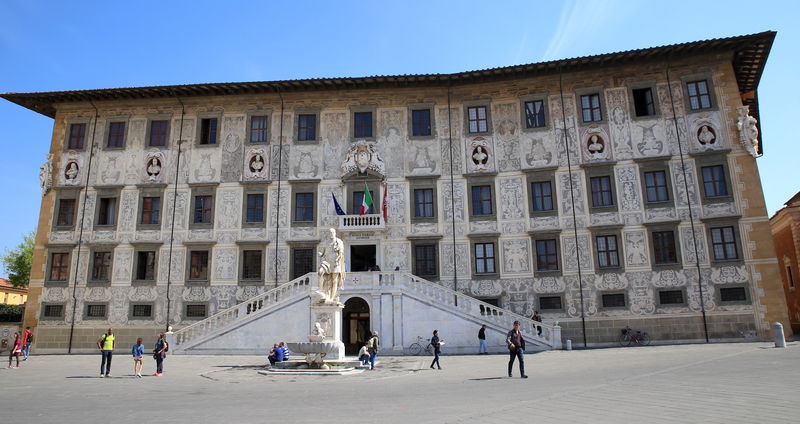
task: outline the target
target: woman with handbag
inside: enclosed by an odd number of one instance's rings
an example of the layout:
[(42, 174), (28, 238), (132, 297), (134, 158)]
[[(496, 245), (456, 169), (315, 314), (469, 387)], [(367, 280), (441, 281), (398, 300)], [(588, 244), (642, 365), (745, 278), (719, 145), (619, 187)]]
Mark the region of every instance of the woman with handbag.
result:
[(156, 361), (156, 371), (153, 375), (158, 377), (162, 376), (163, 372), (163, 361), (166, 356), (166, 352), (168, 351), (168, 344), (165, 338), (165, 333), (159, 333), (153, 353), (154, 358)]
[[(9, 360), (8, 367), (9, 369), (14, 368), (20, 368), (20, 364), (19, 357), (22, 352), (22, 341), (17, 331), (14, 335), (15, 339), (10, 350)], [(16, 366), (12, 367), (11, 363), (13, 358), (16, 358)]]

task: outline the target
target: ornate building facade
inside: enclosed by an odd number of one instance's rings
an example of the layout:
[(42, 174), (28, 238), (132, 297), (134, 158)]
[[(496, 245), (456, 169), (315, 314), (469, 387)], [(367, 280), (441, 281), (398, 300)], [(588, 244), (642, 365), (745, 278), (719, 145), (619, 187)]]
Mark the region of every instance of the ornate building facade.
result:
[[(527, 316), (538, 310), (550, 329), (560, 328), (561, 338), (606, 343), (615, 341), (623, 325), (646, 330), (657, 340), (727, 339), (766, 334), (772, 321), (788, 322), (755, 157), (761, 154), (756, 89), (775, 33), (766, 33), (573, 59), (461, 73), (151, 87), (2, 95), (9, 100), (55, 119), (49, 156), (41, 171), (43, 195), (25, 324), (37, 327), (39, 349), (89, 348), (105, 327), (115, 326), (123, 338), (152, 333), (169, 325), (181, 329), (247, 303), (247, 314), (263, 305), (250, 300), (316, 271), (329, 227), (337, 229), (347, 248), (348, 285), (374, 279), (379, 288), (395, 275), (431, 282), (459, 296), (481, 299), (480, 315)], [(403, 328), (416, 319), (424, 328), (424, 306), (411, 317), (402, 315), (402, 294), (377, 291), (352, 313), (354, 326), (387, 329), (401, 348), (413, 341)], [(435, 310), (449, 295), (417, 300)], [(365, 196), (373, 200), (366, 215), (359, 215)]]

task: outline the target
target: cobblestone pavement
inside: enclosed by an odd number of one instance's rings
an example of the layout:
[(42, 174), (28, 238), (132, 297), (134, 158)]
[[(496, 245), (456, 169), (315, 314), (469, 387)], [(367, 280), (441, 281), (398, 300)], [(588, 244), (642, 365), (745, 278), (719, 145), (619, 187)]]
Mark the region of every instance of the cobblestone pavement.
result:
[[(174, 423), (370, 422), (393, 423), (461, 422), (468, 423), (550, 422), (741, 423), (780, 423), (796, 421), (797, 383), (800, 379), (800, 343), (791, 342), (786, 349), (776, 349), (767, 343), (749, 343), (663, 346), (544, 352), (525, 356), (529, 379), (520, 379), (515, 366), (514, 379), (506, 377), (507, 356), (442, 356), (443, 371), (428, 369), (430, 357), (381, 357), (380, 369), (350, 376), (265, 376), (257, 374), (265, 359), (251, 356), (168, 356), (163, 377), (132, 378), (132, 359), (120, 349), (113, 361), (112, 378), (99, 378), (100, 355), (33, 356), (18, 369), (0, 369), (2, 422), (57, 423), (138, 423), (154, 421)], [(145, 357), (145, 371), (153, 372), (154, 360)]]

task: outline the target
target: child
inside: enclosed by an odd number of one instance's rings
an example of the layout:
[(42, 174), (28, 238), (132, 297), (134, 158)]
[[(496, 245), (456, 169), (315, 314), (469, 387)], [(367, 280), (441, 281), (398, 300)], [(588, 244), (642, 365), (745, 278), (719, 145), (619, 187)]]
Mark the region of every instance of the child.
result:
[[(9, 369), (14, 368), (19, 368), (19, 356), (22, 351), (22, 340), (21, 340), (18, 332), (15, 332), (15, 339), (11, 348), (10, 351), (8, 367)], [(16, 366), (14, 367), (11, 366), (12, 358), (16, 358)]]
[(142, 378), (141, 371), (143, 366), (143, 362), (142, 360), (145, 348), (143, 344), (143, 340), (141, 337), (137, 338), (136, 343), (132, 348), (132, 353), (134, 361), (134, 377)]

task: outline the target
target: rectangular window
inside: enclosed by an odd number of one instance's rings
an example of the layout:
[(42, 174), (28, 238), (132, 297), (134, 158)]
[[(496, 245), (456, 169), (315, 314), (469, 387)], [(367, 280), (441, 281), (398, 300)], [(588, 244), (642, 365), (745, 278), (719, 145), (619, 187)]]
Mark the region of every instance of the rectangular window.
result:
[(68, 149), (73, 150), (81, 150), (84, 148), (84, 144), (86, 131), (86, 123), (76, 123), (70, 125), (70, 129), (68, 143)]
[(186, 304), (186, 318), (206, 318), (206, 304)]
[(611, 308), (624, 307), (626, 306), (625, 297), (625, 293), (614, 293), (610, 294), (602, 294), (602, 304), (603, 308)]
[(200, 224), (207, 224), (212, 222), (213, 201), (213, 197), (209, 195), (199, 195), (195, 196), (193, 220), (193, 223)]
[(160, 209), (161, 197), (142, 197), (142, 203), (141, 224), (148, 225), (155, 225), (159, 224), (160, 220)]
[[(360, 213), (364, 196), (364, 191), (357, 191), (352, 193), (352, 199), (353, 203), (352, 206), (352, 210), (355, 215)], [(370, 190), (370, 195), (373, 200), (373, 205), (368, 208), (366, 214), (373, 214), (374, 212), (375, 199), (375, 195), (374, 191)]]
[(156, 251), (137, 251), (136, 280), (141, 281), (155, 281), (156, 257)]
[(169, 126), (169, 120), (155, 120), (150, 122), (150, 129), (149, 146), (159, 147), (162, 146), (166, 146)]
[(619, 255), (616, 235), (605, 235), (596, 237), (597, 252), (598, 266), (601, 268), (612, 268), (619, 267)]
[(87, 304), (86, 317), (89, 318), (106, 318), (106, 304)]
[(433, 189), (414, 189), (414, 216), (420, 218), (430, 218), (434, 216), (433, 207)]
[(246, 201), (246, 223), (256, 223), (264, 221), (264, 195), (260, 193), (251, 193), (247, 194)]
[(599, 94), (592, 94), (588, 95), (584, 95), (580, 96), (583, 122), (592, 122), (601, 121), (602, 117), (600, 105), (600, 98)]
[(468, 113), (468, 129), (469, 133), (482, 133), (488, 131), (488, 119), (487, 110), (486, 106), (476, 106), (474, 107), (468, 107), (467, 111)]
[(70, 254), (65, 252), (57, 252), (51, 254), (51, 260), (49, 280), (52, 281), (67, 281), (68, 277)]
[(689, 100), (691, 110), (698, 110), (711, 108), (711, 104), (707, 81), (705, 80), (697, 80), (699, 81), (687, 82), (687, 89)]
[(412, 136), (429, 136), (432, 134), (431, 129), (431, 113), (430, 109), (422, 109), (418, 110), (412, 110)]
[(561, 296), (539, 296), (539, 310), (559, 310), (563, 309)]
[(674, 232), (672, 231), (655, 231), (652, 233), (654, 262), (656, 265), (673, 264), (678, 263)]
[(474, 216), (492, 215), (493, 211), (492, 200), (491, 186), (487, 185), (482, 185), (480, 186), (472, 186), (471, 190), (472, 194), (472, 207)]
[(148, 318), (152, 317), (152, 305), (148, 304), (132, 304), (132, 310), (131, 314), (133, 318)]
[(94, 252), (93, 257), (91, 277), (91, 281), (108, 281), (110, 277), (112, 254), (111, 252)]
[(116, 213), (116, 198), (101, 198), (99, 204), (99, 208), (98, 217), (96, 225), (103, 226), (111, 226), (115, 225)]
[(649, 88), (632, 89), (635, 113), (636, 117), (651, 116), (655, 115), (655, 105), (654, 103), (652, 89), (648, 87)]
[(715, 165), (701, 168), (705, 196), (708, 198), (719, 197), (723, 197), (728, 195), (724, 169), (723, 165)]
[(295, 221), (302, 222), (309, 222), (314, 221), (314, 193), (295, 193)]
[(792, 270), (791, 266), (786, 266), (787, 281), (788, 285), (790, 288), (794, 288), (795, 286), (793, 278)]
[(679, 305), (684, 304), (684, 298), (682, 290), (663, 290), (659, 292), (659, 303), (662, 305)]
[(590, 180), (592, 203), (592, 207), (606, 207), (614, 205), (611, 184), (611, 178), (608, 176), (600, 176), (596, 177), (591, 177)]
[(526, 119), (526, 128), (538, 128), (545, 127), (544, 102), (541, 100), (534, 101), (530, 101), (524, 102), (525, 115)]
[(557, 249), (557, 241), (554, 239), (549, 239), (547, 240), (536, 240), (537, 270), (540, 271), (557, 271), (559, 267)]
[(415, 265), (415, 275), (422, 277), (429, 277), (437, 275), (436, 247), (434, 244), (414, 245)]
[(292, 257), (293, 265), (293, 273), (292, 278), (298, 278), (310, 272), (313, 272), (314, 262), (314, 249), (310, 248), (297, 248), (292, 250), (293, 258)]
[(126, 126), (125, 122), (111, 122), (109, 126), (107, 143), (107, 147), (112, 148), (120, 148), (124, 147), (125, 131)]
[(218, 122), (217, 118), (205, 118), (201, 120), (201, 131), (199, 144), (206, 145), (213, 145), (217, 143), (217, 136)]
[(369, 138), (373, 136), (372, 119), (372, 112), (353, 112), (354, 122), (354, 129), (353, 133), (355, 138)]
[(495, 274), (495, 262), (494, 243), (476, 243), (474, 248), (475, 252), (475, 268), (477, 274)]
[(260, 280), (262, 277), (262, 250), (244, 250), (242, 254), (242, 279), (247, 280)]
[(537, 212), (546, 211), (553, 211), (553, 199), (551, 181), (544, 181), (542, 182), (532, 182), (531, 185), (532, 210)]
[(644, 172), (646, 193), (646, 199), (648, 203), (659, 202), (665, 202), (669, 201), (669, 194), (667, 186), (666, 172), (662, 170), (658, 171)]
[(733, 260), (738, 259), (738, 255), (734, 229), (731, 225), (724, 227), (710, 228), (712, 243), (712, 247), (715, 260)]
[(721, 302), (738, 302), (747, 301), (747, 297), (745, 287), (721, 287), (719, 290)]
[(299, 114), (298, 117), (298, 130), (297, 141), (312, 141), (316, 139), (316, 114)]
[(250, 137), (250, 143), (264, 143), (268, 142), (268, 116), (251, 116)]
[(64, 309), (64, 305), (45, 305), (44, 307), (43, 316), (47, 318), (59, 318), (63, 317)]
[(60, 199), (59, 202), (58, 213), (57, 215), (56, 226), (72, 226), (75, 212), (75, 199)]
[(189, 280), (208, 280), (208, 267), (209, 251), (191, 251), (190, 258), (190, 265)]

